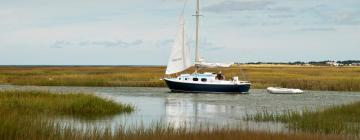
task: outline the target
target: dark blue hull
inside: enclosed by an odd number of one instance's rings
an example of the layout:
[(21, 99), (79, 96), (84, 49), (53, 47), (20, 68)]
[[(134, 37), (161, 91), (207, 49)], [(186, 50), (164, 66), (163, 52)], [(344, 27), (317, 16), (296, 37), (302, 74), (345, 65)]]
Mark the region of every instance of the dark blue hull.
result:
[(200, 84), (190, 83), (176, 82), (168, 80), (165, 79), (167, 85), (171, 90), (173, 92), (195, 92), (197, 93), (201, 92), (216, 93), (248, 93), (248, 92), (250, 88), (250, 84), (233, 85), (211, 84)]

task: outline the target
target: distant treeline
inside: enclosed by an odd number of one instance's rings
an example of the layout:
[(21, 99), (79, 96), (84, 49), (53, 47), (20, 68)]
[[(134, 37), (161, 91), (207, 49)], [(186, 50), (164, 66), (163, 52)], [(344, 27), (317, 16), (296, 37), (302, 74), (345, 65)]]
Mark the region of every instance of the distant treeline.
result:
[(357, 63), (359, 64), (360, 62), (360, 60), (347, 60), (345, 61), (337, 61), (337, 63), (344, 64), (346, 65), (347, 63), (347, 65)]
[(325, 61), (315, 61), (305, 62), (301, 61), (289, 62), (254, 62), (244, 63), (247, 64), (276, 64), (293, 65), (304, 65), (308, 64), (313, 65), (327, 65), (330, 63), (328, 62), (333, 62), (344, 65), (356, 64), (360, 64), (360, 60), (352, 60), (338, 61), (334, 61), (329, 60)]

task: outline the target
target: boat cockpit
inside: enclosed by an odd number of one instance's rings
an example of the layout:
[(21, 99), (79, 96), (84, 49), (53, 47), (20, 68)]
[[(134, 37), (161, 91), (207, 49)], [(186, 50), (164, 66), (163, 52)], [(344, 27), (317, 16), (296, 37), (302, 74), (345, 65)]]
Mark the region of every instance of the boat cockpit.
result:
[(237, 82), (243, 83), (248, 81), (239, 81), (239, 78), (237, 77), (232, 77), (231, 80), (227, 81), (225, 78), (224, 74), (220, 73), (222, 72), (217, 73), (213, 73), (207, 72), (206, 73), (202, 73), (186, 74), (182, 74), (175, 79), (178, 81), (185, 82), (189, 82), (194, 83), (192, 82), (199, 83), (209, 83), (226, 82), (230, 82), (239, 83)]

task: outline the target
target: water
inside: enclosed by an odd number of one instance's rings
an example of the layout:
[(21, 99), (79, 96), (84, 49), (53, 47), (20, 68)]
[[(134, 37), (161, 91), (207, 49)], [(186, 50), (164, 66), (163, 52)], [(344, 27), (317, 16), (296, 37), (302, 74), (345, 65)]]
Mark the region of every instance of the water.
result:
[(55, 121), (66, 124), (70, 124), (81, 127), (86, 126), (108, 127), (129, 126), (140, 126), (149, 127), (156, 123), (170, 124), (175, 127), (188, 126), (197, 126), (201, 125), (226, 127), (230, 126), (241, 127), (245, 129), (249, 129), (271, 131), (288, 131), (285, 124), (279, 123), (259, 123), (242, 121), (246, 114), (252, 114), (263, 111), (274, 112), (280, 113), (289, 110), (301, 111), (305, 109), (308, 110), (314, 110), (321, 109), (335, 105), (346, 104), (360, 100), (360, 93), (352, 92), (307, 91), (303, 94), (291, 95), (281, 95), (269, 94), (264, 90), (252, 89), (249, 94), (227, 95), (229, 94), (193, 94), (169, 93), (167, 88), (137, 88), (121, 87), (117, 88), (99, 87), (48, 87), (26, 86), (0, 86), (0, 89), (37, 89), (55, 91), (87, 92), (95, 94), (103, 98), (111, 99), (117, 102), (131, 104), (136, 107), (136, 112), (129, 114), (120, 114), (116, 115), (89, 121), (85, 121), (73, 118), (60, 118)]

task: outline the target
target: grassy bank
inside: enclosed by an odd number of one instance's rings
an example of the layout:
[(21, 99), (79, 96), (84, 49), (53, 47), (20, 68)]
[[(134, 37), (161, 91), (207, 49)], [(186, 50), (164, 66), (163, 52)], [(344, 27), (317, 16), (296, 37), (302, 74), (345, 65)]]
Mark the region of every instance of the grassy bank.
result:
[(45, 139), (61, 130), (60, 126), (56, 126), (50, 119), (59, 116), (77, 117), (82, 119), (96, 117), (102, 117), (115, 114), (133, 112), (133, 106), (118, 104), (112, 101), (103, 99), (90, 94), (73, 94), (69, 93), (65, 94), (59, 93), (56, 94), (44, 91), (0, 91), (0, 139), (28, 139), (27, 137), (34, 139), (40, 134), (41, 139)]
[(6, 113), (6, 111), (15, 110), (15, 111), (27, 114), (40, 114), (63, 115), (79, 116), (96, 115), (110, 115), (124, 112), (128, 113), (133, 111), (133, 107), (129, 105), (118, 104), (110, 100), (106, 100), (89, 94), (66, 94), (58, 93), (56, 94), (44, 91), (0, 91), (0, 111)]
[(246, 120), (263, 121), (267, 121), (284, 122), (289, 124), (290, 128), (307, 132), (323, 133), (330, 134), (349, 134), (353, 135), (360, 136), (360, 102), (358, 102), (347, 105), (336, 106), (329, 108), (316, 112), (306, 111), (301, 113), (292, 111), (285, 112), (280, 114), (281, 113), (270, 113), (266, 111), (258, 113), (255, 115), (247, 115)]
[[(113, 87), (117, 86), (140, 87), (165, 87), (165, 82), (158, 80), (164, 76), (165, 67), (0, 67), (0, 84), (30, 85), (49, 86), (98, 86)], [(311, 90), (349, 91), (360, 91), (360, 67), (313, 67), (291, 66), (243, 66), (242, 70), (245, 74), (241, 75), (239, 68), (233, 68), (221, 69), (223, 73), (227, 74), (227, 79), (235, 75), (239, 75), (241, 79), (251, 80), (253, 88), (265, 88), (269, 86), (275, 86), (306, 89)], [(220, 69), (209, 69), (208, 71), (218, 72)]]

